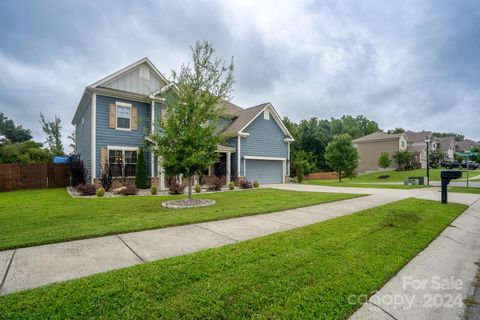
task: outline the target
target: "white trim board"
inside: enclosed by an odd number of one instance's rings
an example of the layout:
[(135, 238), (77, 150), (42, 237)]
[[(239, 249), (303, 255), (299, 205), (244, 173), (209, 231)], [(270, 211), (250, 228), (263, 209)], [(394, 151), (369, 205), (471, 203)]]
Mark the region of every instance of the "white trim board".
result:
[(91, 107), (92, 107), (91, 132), (91, 162), (92, 160), (91, 167), (91, 179), (92, 185), (94, 182), (95, 177), (96, 179), (96, 93), (92, 93), (92, 100)]
[(137, 147), (121, 146), (114, 146), (108, 145), (107, 148), (107, 150), (115, 150), (132, 151), (138, 151), (139, 148)]
[(244, 156), (243, 158), (246, 160), (262, 160), (279, 161), (284, 161), (288, 160), (286, 158), (276, 157), (272, 157), (254, 156)]

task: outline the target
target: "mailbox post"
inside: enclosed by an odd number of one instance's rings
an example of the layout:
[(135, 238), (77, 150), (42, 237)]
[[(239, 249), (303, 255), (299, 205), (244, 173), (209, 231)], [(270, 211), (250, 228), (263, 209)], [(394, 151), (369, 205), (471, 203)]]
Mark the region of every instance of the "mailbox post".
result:
[(447, 193), (447, 187), (451, 179), (459, 179), (462, 175), (462, 171), (458, 170), (443, 170), (445, 171), (441, 171), (441, 203), (446, 204), (448, 200)]

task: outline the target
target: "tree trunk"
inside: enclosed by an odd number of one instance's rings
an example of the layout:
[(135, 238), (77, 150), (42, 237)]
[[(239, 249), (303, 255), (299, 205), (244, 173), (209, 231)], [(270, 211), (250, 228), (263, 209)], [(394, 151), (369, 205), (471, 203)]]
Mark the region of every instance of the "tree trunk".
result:
[(191, 182), (192, 178), (190, 175), (188, 178), (188, 199), (192, 199), (192, 184)]
[(341, 171), (338, 172), (339, 182), (341, 182), (341, 177), (342, 179), (341, 175)]

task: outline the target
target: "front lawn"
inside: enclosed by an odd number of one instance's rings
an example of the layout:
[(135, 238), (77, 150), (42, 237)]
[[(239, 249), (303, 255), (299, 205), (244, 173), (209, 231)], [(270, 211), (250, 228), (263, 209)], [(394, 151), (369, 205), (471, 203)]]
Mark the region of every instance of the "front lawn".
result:
[(53, 318), (62, 319), (66, 318), (141, 319), (145, 318), (180, 319), (243, 319), (252, 318), (271, 319), (275, 318), (296, 319), (346, 319), (362, 304), (354, 297), (372, 293), (383, 285), (428, 244), (465, 209), (465, 205), (455, 204), (442, 205), (438, 202), (416, 199), (408, 199), (305, 227), (219, 248), (136, 266), (0, 297), (0, 316), (10, 319), (25, 318), (40, 319)]
[(342, 183), (337, 180), (304, 180), (303, 182), (304, 184), (317, 185), (325, 186), (342, 187), (368, 188), (375, 188), (396, 189), (407, 189), (426, 188), (422, 185), (411, 185), (380, 183), (361, 183), (353, 182), (353, 180), (346, 180), (342, 179)]
[(476, 187), (460, 187), (453, 186), (448, 188), (448, 190), (451, 192), (461, 193), (480, 194), (480, 188)]
[(161, 208), (161, 202), (185, 196), (130, 197), (112, 198), (71, 198), (64, 189), (45, 189), (0, 193), (0, 250), (111, 234), (150, 229), (250, 215), (289, 209), (356, 197), (356, 195), (309, 192), (300, 192), (269, 189), (261, 189), (205, 194), (199, 196), (215, 200), (217, 204), (210, 207), (177, 210)]

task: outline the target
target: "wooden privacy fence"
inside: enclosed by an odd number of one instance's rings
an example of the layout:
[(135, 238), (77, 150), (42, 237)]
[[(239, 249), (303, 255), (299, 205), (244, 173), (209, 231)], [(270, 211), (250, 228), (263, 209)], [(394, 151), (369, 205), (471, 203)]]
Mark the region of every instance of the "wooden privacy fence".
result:
[(310, 173), (304, 177), (304, 179), (309, 180), (334, 180), (338, 179), (338, 176), (336, 172), (316, 172), (314, 173)]
[(43, 163), (33, 163), (31, 164), (0, 164), (0, 192), (5, 191), (10, 191), (24, 189), (49, 188), (65, 187), (70, 185), (70, 175), (69, 166), (65, 164)]

